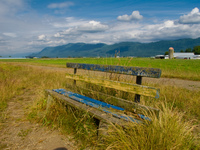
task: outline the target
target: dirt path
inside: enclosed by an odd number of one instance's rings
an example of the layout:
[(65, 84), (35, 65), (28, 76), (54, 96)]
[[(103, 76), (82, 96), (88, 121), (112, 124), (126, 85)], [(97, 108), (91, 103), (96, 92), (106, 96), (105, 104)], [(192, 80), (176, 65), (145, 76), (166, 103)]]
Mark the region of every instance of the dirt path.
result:
[(53, 130), (49, 128), (39, 125), (40, 124), (30, 123), (27, 119), (27, 115), (29, 108), (33, 101), (35, 97), (35, 95), (30, 95), (31, 91), (26, 91), (23, 95), (15, 97), (8, 102), (8, 107), (5, 113), (6, 117), (6, 121), (3, 124), (3, 128), (1, 129), (0, 136), (0, 149), (5, 150), (55, 150), (53, 149), (62, 150), (74, 150), (78, 149), (74, 146), (73, 140), (71, 140), (65, 136), (61, 134), (58, 130)]

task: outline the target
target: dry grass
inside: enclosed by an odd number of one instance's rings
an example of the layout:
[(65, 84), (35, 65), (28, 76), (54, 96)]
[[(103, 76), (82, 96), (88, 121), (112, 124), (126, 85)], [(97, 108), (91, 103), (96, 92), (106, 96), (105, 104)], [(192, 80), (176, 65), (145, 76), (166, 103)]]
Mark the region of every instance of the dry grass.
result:
[(35, 94), (39, 96), (43, 92), (45, 88), (55, 88), (62, 87), (64, 83), (62, 77), (62, 74), (57, 73), (52, 71), (47, 71), (40, 69), (35, 69), (31, 67), (27, 67), (19, 65), (13, 65), (4, 63), (0, 63), (0, 105), (1, 119), (3, 118), (3, 114), (2, 112), (6, 109), (7, 105), (7, 102), (12, 98), (18, 95), (22, 95), (26, 90), (31, 90)]
[(32, 110), (28, 116), (31, 121), (36, 121), (48, 126), (59, 128), (67, 134), (73, 134), (78, 140), (82, 141), (82, 148), (89, 146), (94, 147), (94, 149), (199, 149), (198, 145), (199, 139), (195, 139), (194, 134), (192, 134), (192, 129), (194, 128), (194, 124), (193, 120), (196, 119), (195, 123), (199, 125), (200, 116), (199, 103), (200, 91), (190, 91), (173, 86), (153, 85), (161, 88), (161, 97), (156, 101), (153, 99), (149, 99), (143, 98), (142, 103), (160, 108), (161, 112), (160, 118), (158, 119), (153, 115), (150, 116), (153, 121), (147, 125), (136, 125), (130, 122), (130, 126), (125, 129), (114, 125), (108, 130), (109, 134), (105, 139), (103, 144), (98, 144), (96, 133), (96, 123), (94, 119), (86, 113), (74, 109), (69, 107), (67, 109), (63, 107), (62, 102), (53, 103), (50, 107), (50, 111), (46, 113), (47, 98), (44, 93), (44, 89), (51, 89), (62, 88), (66, 86), (65, 72), (57, 72), (53, 70), (49, 71), (21, 65), (18, 64), (0, 63), (0, 112), (1, 122), (5, 121), (4, 118), (3, 112), (6, 108), (7, 102), (14, 96), (23, 94), (24, 91), (32, 89), (31, 90), (38, 96), (33, 105)]
[(162, 103), (162, 106), (160, 107), (161, 111), (159, 119), (158, 120), (154, 114), (150, 116), (152, 120), (151, 122), (147, 122), (144, 124), (137, 125), (133, 123), (130, 123), (129, 126), (124, 129), (122, 127), (114, 125), (110, 127), (108, 131), (108, 135), (104, 137), (104, 144), (99, 148), (102, 149), (136, 150), (151, 149), (157, 150), (166, 149), (186, 150), (193, 149), (198, 149), (194, 142), (194, 138), (192, 132), (194, 126), (189, 122), (183, 122), (183, 114), (173, 109)]

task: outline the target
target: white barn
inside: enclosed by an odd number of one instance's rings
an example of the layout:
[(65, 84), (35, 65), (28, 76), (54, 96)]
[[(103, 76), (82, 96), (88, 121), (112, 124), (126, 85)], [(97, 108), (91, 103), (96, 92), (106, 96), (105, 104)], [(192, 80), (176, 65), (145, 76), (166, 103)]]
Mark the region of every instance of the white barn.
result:
[(179, 59), (194, 59), (194, 55), (195, 57), (194, 53), (174, 53), (174, 58)]
[[(196, 55), (193, 53), (181, 53), (177, 52), (179, 53), (173, 53), (173, 57), (176, 59), (200, 59), (200, 55)], [(169, 59), (169, 56), (167, 55), (156, 55), (155, 58), (160, 59)]]

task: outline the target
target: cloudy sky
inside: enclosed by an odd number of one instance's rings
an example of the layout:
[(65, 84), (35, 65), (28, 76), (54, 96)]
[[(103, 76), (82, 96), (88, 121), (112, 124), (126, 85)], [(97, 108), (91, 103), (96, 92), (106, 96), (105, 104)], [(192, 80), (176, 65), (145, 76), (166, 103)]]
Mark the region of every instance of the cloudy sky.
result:
[(73, 0), (69, 1), (63, 0), (0, 0), (0, 56), (20, 54), (23, 53), (32, 53), (40, 51), (45, 47), (61, 45), (69, 43), (83, 42), (88, 43), (102, 43), (111, 44), (124, 41), (143, 42), (151, 42), (163, 40), (172, 40), (184, 38), (195, 38), (200, 37), (200, 0)]

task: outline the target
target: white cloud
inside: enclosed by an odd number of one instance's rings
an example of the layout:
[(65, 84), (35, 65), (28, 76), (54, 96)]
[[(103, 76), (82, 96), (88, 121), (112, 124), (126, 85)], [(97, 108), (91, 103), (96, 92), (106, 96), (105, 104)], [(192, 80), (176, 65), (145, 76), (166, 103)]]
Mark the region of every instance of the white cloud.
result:
[(52, 3), (47, 6), (48, 8), (53, 9), (60, 9), (67, 8), (74, 5), (74, 3), (72, 2), (65, 2), (61, 3)]
[(66, 18), (66, 21), (61, 23), (53, 23), (52, 25), (57, 28), (69, 28), (67, 29), (63, 32), (62, 33), (66, 34), (78, 32), (102, 32), (108, 29), (109, 27), (110, 26), (100, 23), (102, 22), (94, 21), (95, 20), (89, 21), (80, 19), (76, 19), (72, 17), (68, 17), (70, 18)]
[(143, 17), (144, 16), (140, 15), (139, 11), (133, 11), (131, 15), (130, 16), (126, 14), (121, 16), (119, 16), (116, 18), (120, 21), (126, 21), (139, 20), (143, 19)]
[(160, 30), (168, 28), (172, 28), (176, 26), (174, 23), (175, 22), (171, 20), (167, 20), (169, 21), (165, 21), (162, 25), (159, 25), (161, 26), (157, 29)]
[(47, 6), (47, 8), (52, 9), (53, 9), (55, 14), (65, 14), (67, 9), (72, 6), (74, 5), (74, 3), (70, 1), (66, 1), (68, 2), (56, 3), (52, 3)]
[(43, 34), (38, 36), (38, 40), (45, 40), (46, 39), (46, 35)]
[(65, 37), (59, 33), (57, 33), (53, 35), (55, 36), (53, 37), (57, 37), (55, 38), (60, 37)]
[(17, 37), (16, 33), (3, 33), (3, 35), (14, 38)]
[(71, 24), (62, 25), (60, 24), (61, 27), (65, 26), (67, 29), (56, 33), (52, 36), (55, 38), (65, 38), (69, 40), (75, 40), (81, 36), (82, 35), (86, 35), (88, 39), (88, 34), (95, 34), (95, 33), (99, 34), (99, 32), (101, 32), (105, 33), (105, 31), (109, 29), (108, 25), (103, 24), (97, 21), (91, 20), (93, 21), (77, 20), (73, 19), (74, 22), (69, 23)]
[(200, 13), (198, 8), (197, 7), (193, 9), (189, 14), (181, 16), (179, 20), (179, 23), (184, 24), (200, 24)]
[(81, 26), (80, 25), (88, 23), (88, 21), (86, 20), (81, 19), (77, 19), (73, 17), (66, 17), (65, 19), (61, 21), (60, 19), (58, 22), (56, 21), (52, 23), (53, 26), (57, 28), (73, 28), (77, 26)]
[(142, 27), (141, 30), (137, 36), (137, 40), (149, 42), (163, 40), (172, 40), (186, 38), (190, 37), (191, 38), (195, 38), (199, 37), (200, 33), (200, 25), (198, 24), (194, 25), (188, 24), (178, 24), (173, 21), (169, 20), (159, 24), (151, 25), (147, 25)]
[(85, 32), (101, 32), (107, 30), (109, 28), (108, 25), (101, 24), (100, 22), (94, 21), (89, 21), (89, 22), (78, 26), (77, 29), (78, 31)]

